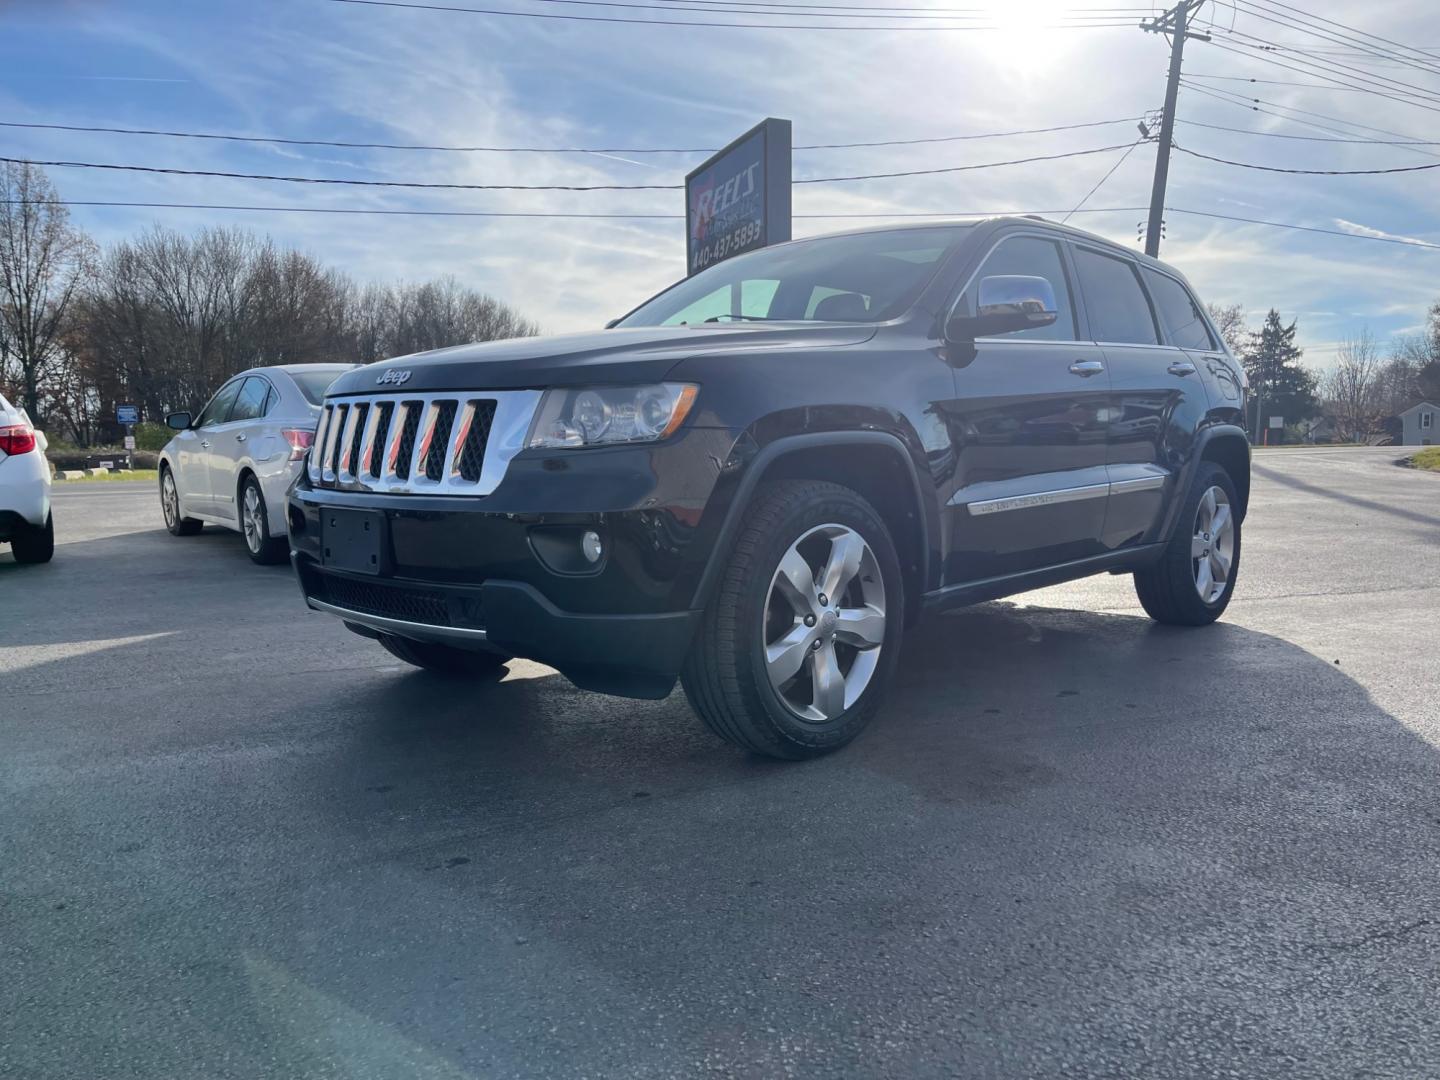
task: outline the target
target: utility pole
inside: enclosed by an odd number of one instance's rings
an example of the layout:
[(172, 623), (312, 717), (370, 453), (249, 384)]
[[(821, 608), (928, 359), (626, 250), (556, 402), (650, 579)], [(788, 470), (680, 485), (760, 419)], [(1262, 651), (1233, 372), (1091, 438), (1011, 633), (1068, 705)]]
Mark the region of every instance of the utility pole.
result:
[(1187, 37), (1210, 41), (1209, 35), (1188, 31), (1189, 16), (1201, 7), (1206, 0), (1179, 0), (1175, 7), (1152, 19), (1140, 22), (1140, 28), (1147, 32), (1167, 34), (1171, 40), (1171, 54), (1164, 108), (1158, 142), (1156, 162), (1145, 242), (1145, 253), (1153, 257), (1158, 256), (1169, 163), (1184, 44)]

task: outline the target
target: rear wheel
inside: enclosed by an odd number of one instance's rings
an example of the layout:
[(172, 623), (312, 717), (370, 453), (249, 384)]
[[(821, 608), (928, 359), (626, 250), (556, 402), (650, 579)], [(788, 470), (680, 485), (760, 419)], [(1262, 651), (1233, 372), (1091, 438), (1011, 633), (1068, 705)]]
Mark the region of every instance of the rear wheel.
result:
[(288, 540), (284, 537), (271, 537), (269, 528), (268, 515), (263, 494), (258, 481), (253, 475), (247, 475), (242, 483), (240, 493), (240, 515), (241, 529), (250, 558), (258, 564), (267, 565), (284, 561), (288, 556)]
[(1241, 550), (1241, 525), (1235, 513), (1238, 501), (1233, 483), (1225, 469), (1214, 462), (1202, 461), (1187, 496), (1174, 535), (1158, 562), (1134, 574), (1137, 595), (1145, 611), (1155, 620), (1165, 624), (1194, 626), (1207, 625), (1219, 617), (1230, 601), (1238, 575)]
[(44, 526), (26, 526), (10, 539), (13, 557), (17, 563), (36, 564), (49, 562), (53, 556), (54, 542), (53, 514), (48, 514)]
[(761, 490), (750, 509), (716, 594), (707, 609), (682, 672), (682, 683), (693, 708), (717, 735), (750, 751), (788, 760), (816, 756), (841, 747), (857, 736), (873, 717), (896, 662), (903, 619), (903, 588), (892, 538), (876, 511), (855, 491), (833, 483), (801, 480), (780, 482)]
[(182, 516), (177, 489), (171, 469), (163, 464), (160, 470), (160, 496), (167, 530), (174, 536), (189, 536), (200, 532), (204, 523), (197, 519)]
[(389, 635), (381, 635), (378, 639), (381, 645), (395, 657), (420, 668), (450, 675), (487, 675), (499, 671), (511, 658), (499, 653), (461, 649), (434, 642), (421, 642)]

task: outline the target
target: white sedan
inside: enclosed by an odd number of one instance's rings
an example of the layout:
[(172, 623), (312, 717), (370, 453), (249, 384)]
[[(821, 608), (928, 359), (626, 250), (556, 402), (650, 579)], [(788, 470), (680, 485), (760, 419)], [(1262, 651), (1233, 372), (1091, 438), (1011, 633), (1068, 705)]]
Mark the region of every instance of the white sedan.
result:
[(51, 471), (44, 455), (46, 444), (44, 435), (35, 430), (26, 412), (12, 405), (0, 395), (0, 543), (9, 542), (15, 561), (21, 563), (45, 563), (52, 558), (54, 546), (53, 522), (50, 503)]
[(177, 536), (193, 535), (208, 521), (242, 532), (251, 558), (258, 563), (276, 563), (288, 557), (284, 497), (312, 441), (325, 391), (339, 375), (357, 365), (345, 364), (307, 364), (255, 368), (238, 374), (221, 387), (196, 419), (188, 412), (169, 413), (165, 422), (179, 432), (162, 449), (159, 464), (160, 499), (168, 531)]

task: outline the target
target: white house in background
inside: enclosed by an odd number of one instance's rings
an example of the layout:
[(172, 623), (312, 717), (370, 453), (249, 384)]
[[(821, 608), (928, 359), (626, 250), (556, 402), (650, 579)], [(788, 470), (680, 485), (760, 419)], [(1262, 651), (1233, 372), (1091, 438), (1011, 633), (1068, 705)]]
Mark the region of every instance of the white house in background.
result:
[(1426, 401), (1415, 405), (1399, 414), (1403, 432), (1401, 441), (1402, 445), (1440, 445), (1440, 405)]

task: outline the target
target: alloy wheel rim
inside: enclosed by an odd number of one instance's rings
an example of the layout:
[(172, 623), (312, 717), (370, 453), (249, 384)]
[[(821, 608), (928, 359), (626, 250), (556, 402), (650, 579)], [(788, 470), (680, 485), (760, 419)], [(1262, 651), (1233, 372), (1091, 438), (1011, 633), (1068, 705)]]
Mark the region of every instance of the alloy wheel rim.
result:
[(824, 524), (808, 530), (788, 548), (772, 577), (763, 615), (762, 634), (765, 663), (772, 687), (789, 710), (804, 722), (829, 723), (857, 702), (875, 675), (884, 643), (886, 623), (884, 582), (875, 555), (860, 533), (842, 524)]
[(167, 470), (164, 475), (162, 487), (162, 508), (168, 527), (174, 527), (178, 518), (178, 498), (173, 478)]
[(242, 502), (242, 525), (247, 545), (252, 552), (258, 552), (262, 541), (259, 520), (259, 496), (254, 486), (247, 486)]
[(1207, 604), (1215, 604), (1228, 588), (1234, 558), (1235, 537), (1233, 512), (1228, 496), (1222, 487), (1212, 486), (1203, 495), (1197, 508), (1194, 525), (1191, 556), (1195, 587), (1202, 601)]

